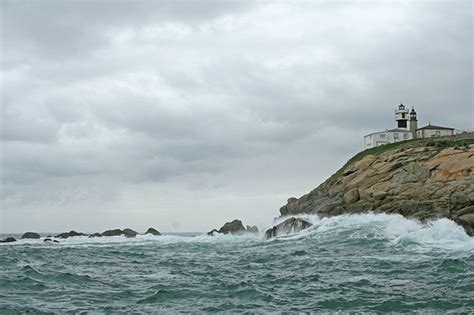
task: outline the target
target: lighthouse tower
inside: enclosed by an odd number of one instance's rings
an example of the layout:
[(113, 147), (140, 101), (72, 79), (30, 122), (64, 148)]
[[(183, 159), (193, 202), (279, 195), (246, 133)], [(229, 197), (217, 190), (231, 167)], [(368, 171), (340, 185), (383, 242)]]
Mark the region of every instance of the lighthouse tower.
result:
[(409, 110), (402, 104), (401, 104), (397, 107), (399, 108), (395, 110), (395, 118), (397, 122), (397, 128), (400, 129), (408, 129), (408, 126), (407, 121), (408, 123)]
[(417, 128), (417, 116), (416, 112), (412, 106), (412, 108), (410, 112), (410, 131), (412, 132), (413, 136), (413, 138), (416, 138)]

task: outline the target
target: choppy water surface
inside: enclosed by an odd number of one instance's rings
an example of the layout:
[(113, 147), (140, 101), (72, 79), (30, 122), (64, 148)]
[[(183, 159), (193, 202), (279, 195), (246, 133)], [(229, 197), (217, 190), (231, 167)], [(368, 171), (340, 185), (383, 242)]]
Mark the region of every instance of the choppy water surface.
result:
[(59, 244), (43, 244), (42, 240), (20, 241), (14, 244), (0, 244), (0, 312), (23, 311), (52, 313), (75, 312), (113, 313), (120, 312), (243, 312), (248, 311), (267, 312), (296, 311), (330, 312), (343, 311), (382, 312), (406, 312), (413, 311), (439, 313), (474, 313), (474, 238), (470, 238), (452, 222), (444, 219), (425, 225), (397, 216), (365, 214), (319, 220), (314, 217), (315, 227), (300, 234), (264, 242), (261, 237), (205, 236), (139, 236), (133, 240), (120, 237), (90, 239), (81, 237), (67, 239)]

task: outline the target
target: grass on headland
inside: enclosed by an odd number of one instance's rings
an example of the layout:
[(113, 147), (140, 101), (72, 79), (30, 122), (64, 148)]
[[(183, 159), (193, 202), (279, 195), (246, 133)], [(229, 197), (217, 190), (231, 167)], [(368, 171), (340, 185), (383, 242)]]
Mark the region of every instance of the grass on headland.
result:
[(330, 177), (319, 187), (325, 190), (329, 190), (337, 181), (337, 180), (348, 167), (353, 163), (362, 159), (366, 156), (371, 155), (378, 156), (386, 152), (398, 149), (405, 149), (421, 147), (433, 147), (441, 149), (451, 147), (459, 147), (457, 148), (467, 147), (472, 144), (474, 144), (474, 132), (469, 133), (465, 133), (449, 136), (429, 138), (415, 139), (391, 143), (361, 151), (346, 162), (346, 164)]

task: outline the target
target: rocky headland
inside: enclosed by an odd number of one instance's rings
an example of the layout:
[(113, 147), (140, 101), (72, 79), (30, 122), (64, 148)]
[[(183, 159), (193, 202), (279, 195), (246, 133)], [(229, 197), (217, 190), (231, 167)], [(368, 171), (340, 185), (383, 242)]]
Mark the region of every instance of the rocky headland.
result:
[(315, 214), (321, 217), (368, 212), (398, 213), (406, 217), (422, 220), (448, 217), (463, 227), (469, 235), (474, 236), (474, 132), (459, 135), (447, 137), (412, 140), (385, 145), (363, 151), (353, 157), (339, 170), (315, 189), (299, 198), (289, 198), (287, 204), (280, 208), (280, 215), (285, 216), (304, 214)]

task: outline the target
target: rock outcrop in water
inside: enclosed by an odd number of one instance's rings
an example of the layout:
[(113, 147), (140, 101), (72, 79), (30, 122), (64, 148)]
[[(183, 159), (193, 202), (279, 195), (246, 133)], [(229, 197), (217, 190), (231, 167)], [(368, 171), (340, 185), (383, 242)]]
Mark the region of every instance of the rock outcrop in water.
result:
[(122, 230), (122, 234), (127, 237), (135, 237), (138, 233), (135, 231), (129, 228), (126, 228)]
[(404, 216), (422, 220), (446, 217), (463, 226), (468, 234), (473, 235), (474, 229), (474, 133), (433, 139), (419, 139), (390, 144), (363, 151), (352, 158), (338, 171), (313, 191), (299, 198), (291, 198), (280, 210), (281, 215), (308, 214), (316, 214), (321, 217), (351, 213), (372, 212), (398, 213)]
[(292, 217), (269, 229), (265, 233), (265, 239), (270, 239), (282, 235), (286, 235), (296, 233), (308, 228), (312, 226), (313, 224), (306, 220), (299, 218)]
[(101, 236), (106, 236), (104, 237), (111, 236), (118, 236), (122, 235), (122, 230), (120, 229), (113, 229), (111, 230), (107, 230), (102, 233)]
[(225, 223), (219, 230), (215, 229), (207, 233), (209, 235), (222, 234), (242, 235), (248, 233), (258, 233), (258, 228), (255, 226), (249, 226), (245, 227), (241, 221), (236, 219), (230, 222)]
[(59, 241), (58, 240), (54, 240), (50, 238), (46, 238), (42, 241), (44, 242), (48, 242), (59, 243)]
[(61, 233), (55, 236), (57, 238), (65, 238), (63, 239), (70, 237), (83, 236), (87, 236), (87, 234), (82, 233), (71, 230), (72, 231), (68, 232)]
[(150, 234), (155, 236), (159, 236), (162, 234), (157, 230), (155, 229), (150, 227), (145, 233), (146, 234)]
[(0, 240), (0, 243), (7, 243), (16, 242), (16, 239), (13, 237), (8, 237), (2, 240)]
[(132, 229), (126, 228), (122, 230), (120, 229), (116, 229), (104, 231), (101, 235), (102, 236), (119, 236), (123, 235), (127, 237), (135, 237), (138, 233)]
[(35, 232), (27, 232), (23, 234), (21, 238), (24, 239), (38, 239), (40, 238), (40, 234), (39, 234)]

